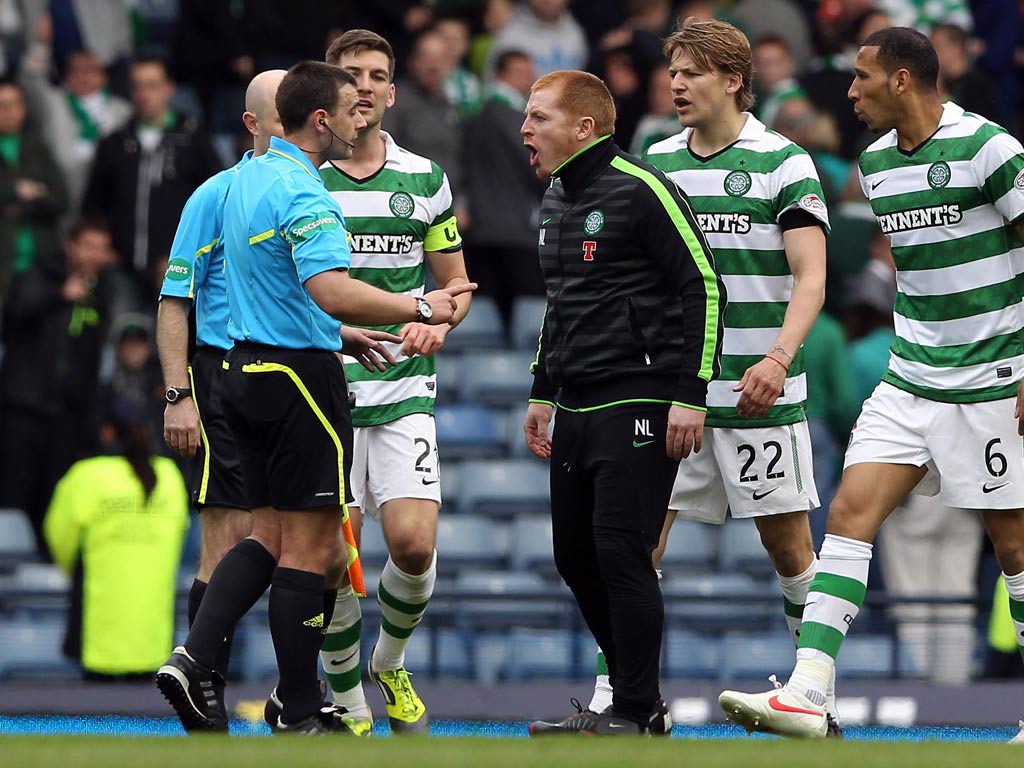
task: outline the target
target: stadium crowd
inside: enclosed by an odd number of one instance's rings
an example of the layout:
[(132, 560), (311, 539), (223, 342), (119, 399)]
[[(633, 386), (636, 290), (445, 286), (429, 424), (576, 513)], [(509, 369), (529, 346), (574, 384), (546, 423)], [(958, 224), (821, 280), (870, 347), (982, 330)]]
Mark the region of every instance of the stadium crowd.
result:
[[(308, 59), (322, 61), (330, 42), (348, 29), (367, 28), (387, 37), (395, 51), (397, 97), (382, 126), (400, 146), (434, 161), (447, 172), (470, 279), (478, 283), (476, 313), (489, 303), (510, 349), (520, 299), (545, 294), (537, 254), (540, 202), (547, 184), (534, 175), (519, 130), (534, 80), (554, 70), (582, 69), (602, 77), (615, 100), (615, 144), (637, 155), (680, 131), (662, 41), (686, 17), (727, 20), (749, 36), (754, 54), (754, 115), (768, 127), (808, 150), (830, 214), (824, 308), (804, 343), (808, 420), (820, 510), (810, 515), (816, 551), (821, 544), (827, 507), (837, 488), (843, 453), (860, 408), (886, 370), (897, 294), (893, 256), (857, 181), (857, 157), (874, 138), (857, 119), (847, 98), (854, 58), (863, 39), (888, 26), (911, 26), (929, 35), (940, 60), (940, 95), (1019, 134), (1024, 125), (1019, 94), (1024, 61), (1019, 4), (1009, 0), (519, 0), (397, 0), (375, 3), (315, 0), (151, 3), (128, 0), (0, 0), (0, 447), (0, 508), (23, 510), (35, 531), (39, 557), (83, 576), (67, 541), (55, 549), (51, 513), (66, 515), (74, 499), (53, 492), (65, 474), (82, 483), (82, 460), (121, 453), (130, 427), (134, 448), (148, 427), (149, 453), (178, 458), (163, 443), (164, 382), (156, 355), (154, 326), (160, 285), (176, 268), (169, 255), (184, 204), (203, 181), (235, 163), (252, 141), (240, 122), (247, 85), (255, 74)], [(985, 603), (1000, 574), (976, 514), (916, 497), (883, 530), (871, 586), (901, 596), (942, 594)], [(909, 607), (895, 614), (909, 643), (931, 632), (930, 620), (955, 622), (939, 663), (925, 653), (917, 666), (926, 677), (961, 682), (976, 674), (974, 609)], [(985, 669), (995, 675), (1018, 669), (1016, 645), (990, 650)], [(911, 549), (923, 564), (954, 556), (958, 567), (927, 572), (903, 567)], [(197, 536), (193, 532), (181, 569), (193, 571)], [(144, 657), (150, 666), (171, 651), (169, 633), (164, 647)]]

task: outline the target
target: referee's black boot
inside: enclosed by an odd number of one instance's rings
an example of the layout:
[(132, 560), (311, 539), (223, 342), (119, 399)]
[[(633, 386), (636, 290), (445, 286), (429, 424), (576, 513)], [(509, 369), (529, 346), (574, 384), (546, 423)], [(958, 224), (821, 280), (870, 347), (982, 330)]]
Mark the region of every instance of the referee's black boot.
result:
[(671, 734), (673, 723), (667, 702), (662, 698), (656, 703), (654, 711), (649, 721), (648, 730), (652, 736), (668, 736)]
[(228, 732), (228, 718), (223, 698), (224, 678), (217, 672), (200, 664), (191, 657), (183, 646), (178, 646), (164, 665), (159, 668), (155, 678), (156, 685), (164, 697), (173, 707), (186, 731), (207, 731)]
[(331, 705), (323, 705), (317, 712), (293, 725), (286, 725), (279, 719), (271, 730), (276, 734), (324, 735), (328, 734), (353, 735), (352, 731), (342, 718), (348, 712), (344, 708)]

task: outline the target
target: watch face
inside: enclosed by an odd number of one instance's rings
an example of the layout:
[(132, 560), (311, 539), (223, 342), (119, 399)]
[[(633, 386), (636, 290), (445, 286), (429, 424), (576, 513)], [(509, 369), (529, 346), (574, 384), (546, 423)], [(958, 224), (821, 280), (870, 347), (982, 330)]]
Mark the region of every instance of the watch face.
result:
[(430, 304), (426, 301), (421, 299), (418, 306), (419, 313), (424, 319), (428, 319), (432, 317), (432, 308)]
[(168, 403), (172, 403), (176, 402), (179, 396), (177, 391), (172, 388), (168, 388), (165, 393), (165, 399)]

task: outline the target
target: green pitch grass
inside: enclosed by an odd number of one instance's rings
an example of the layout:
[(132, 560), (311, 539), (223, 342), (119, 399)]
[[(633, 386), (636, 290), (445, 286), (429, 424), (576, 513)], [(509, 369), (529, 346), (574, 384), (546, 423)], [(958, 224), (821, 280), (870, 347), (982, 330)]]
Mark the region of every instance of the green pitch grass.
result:
[(755, 768), (778, 765), (787, 768), (882, 768), (886, 766), (924, 766), (928, 768), (1020, 768), (1024, 751), (1002, 744), (941, 743), (790, 742), (757, 740), (704, 741), (569, 737), (534, 740), (391, 738), (360, 740), (342, 736), (317, 737), (235, 738), (216, 736), (195, 736), (188, 738), (31, 737), (0, 737), (0, 764), (9, 768), (39, 766), (49, 768), (188, 768), (192, 766), (262, 768), (300, 766), (363, 766), (373, 768), (529, 768), (537, 765), (564, 768)]

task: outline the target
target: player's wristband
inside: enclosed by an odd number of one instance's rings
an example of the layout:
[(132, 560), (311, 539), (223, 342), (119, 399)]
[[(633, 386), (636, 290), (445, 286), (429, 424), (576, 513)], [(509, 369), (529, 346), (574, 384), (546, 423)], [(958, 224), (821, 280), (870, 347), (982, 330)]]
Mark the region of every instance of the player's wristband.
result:
[(765, 358), (773, 361), (780, 365), (784, 369), (787, 373), (789, 366), (780, 359), (776, 357), (771, 354), (766, 354)]
[(769, 354), (777, 352), (782, 355), (792, 363), (794, 357), (788, 353), (782, 346), (776, 345), (769, 350)]

